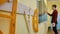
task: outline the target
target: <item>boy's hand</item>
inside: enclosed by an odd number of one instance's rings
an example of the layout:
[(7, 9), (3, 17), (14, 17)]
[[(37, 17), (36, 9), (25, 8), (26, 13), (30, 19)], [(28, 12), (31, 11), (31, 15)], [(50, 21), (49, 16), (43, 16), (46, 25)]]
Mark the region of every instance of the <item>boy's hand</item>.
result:
[(55, 23), (52, 23), (52, 27), (55, 27)]

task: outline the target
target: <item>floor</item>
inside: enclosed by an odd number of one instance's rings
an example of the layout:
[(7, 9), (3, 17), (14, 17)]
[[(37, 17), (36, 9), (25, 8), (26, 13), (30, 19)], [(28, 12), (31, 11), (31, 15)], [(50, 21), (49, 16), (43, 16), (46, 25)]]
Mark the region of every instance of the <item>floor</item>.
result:
[[(54, 34), (54, 33), (51, 29), (50, 31), (49, 29), (48, 34)], [(60, 30), (58, 30), (58, 34), (60, 34)]]

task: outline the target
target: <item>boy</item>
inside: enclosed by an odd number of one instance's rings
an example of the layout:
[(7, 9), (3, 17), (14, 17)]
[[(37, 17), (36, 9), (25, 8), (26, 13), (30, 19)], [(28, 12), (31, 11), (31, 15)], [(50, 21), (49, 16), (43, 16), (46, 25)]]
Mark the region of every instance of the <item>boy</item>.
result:
[(57, 29), (57, 21), (58, 11), (56, 9), (57, 6), (56, 5), (52, 5), (52, 8), (53, 12), (54, 13), (50, 14), (48, 12), (46, 13), (50, 16), (52, 16), (52, 22), (51, 20), (53, 31), (56, 33), (54, 34), (58, 34)]

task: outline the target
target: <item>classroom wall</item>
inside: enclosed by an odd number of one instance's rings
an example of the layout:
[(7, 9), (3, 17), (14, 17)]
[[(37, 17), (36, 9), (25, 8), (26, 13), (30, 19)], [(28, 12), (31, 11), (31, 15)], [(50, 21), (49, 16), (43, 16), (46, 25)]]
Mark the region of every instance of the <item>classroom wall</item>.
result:
[(16, 14), (16, 25), (15, 34), (28, 34), (28, 33), (25, 21), (24, 16), (25, 15), (20, 15)]
[[(25, 26), (25, 22), (23, 18), (23, 15), (17, 15), (18, 18), (17, 18), (17, 23), (16, 23), (16, 34), (18, 33), (18, 34), (24, 34), (22, 32), (24, 32), (26, 34), (28, 33), (26, 29), (23, 29), (27, 27)], [(47, 21), (40, 24), (39, 24), (39, 32), (35, 33), (32, 28), (32, 16), (30, 16), (31, 17), (31, 19), (30, 19), (30, 26), (29, 27), (30, 28), (30, 34), (47, 34), (47, 31), (48, 31)], [(36, 1), (35, 0), (18, 0), (18, 2), (19, 2), (31, 8), (34, 10), (35, 7), (36, 7)], [(18, 24), (21, 24), (21, 26), (19, 26)], [(23, 23), (24, 23), (24, 26)], [(31, 2), (33, 2), (31, 3)], [(21, 27), (21, 26), (23, 26)], [(45, 28), (45, 27), (47, 27)], [(19, 17), (18, 16), (19, 16)], [(22, 20), (21, 20), (22, 19)], [(18, 22), (19, 22), (19, 23)], [(20, 22), (21, 22), (21, 23)], [(24, 30), (24, 31), (23, 31)], [(25, 30), (26, 30), (26, 31)], [(26, 32), (26, 33), (25, 32)]]

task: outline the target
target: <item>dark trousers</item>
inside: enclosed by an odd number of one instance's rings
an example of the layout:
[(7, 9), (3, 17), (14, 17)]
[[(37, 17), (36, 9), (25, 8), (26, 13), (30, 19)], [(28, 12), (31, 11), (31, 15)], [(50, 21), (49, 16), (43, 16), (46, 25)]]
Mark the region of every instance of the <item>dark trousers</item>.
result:
[(54, 28), (53, 26), (53, 30), (55, 34), (58, 34), (57, 28), (57, 24), (56, 23)]

